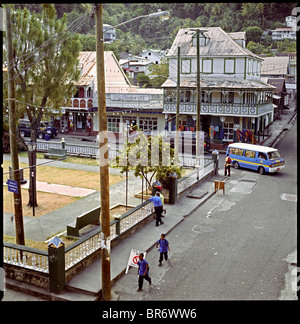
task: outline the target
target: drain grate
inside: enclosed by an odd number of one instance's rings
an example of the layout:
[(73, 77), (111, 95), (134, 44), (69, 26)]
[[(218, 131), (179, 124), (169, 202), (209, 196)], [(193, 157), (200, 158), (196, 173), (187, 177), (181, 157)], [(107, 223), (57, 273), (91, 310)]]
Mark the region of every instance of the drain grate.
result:
[(297, 202), (297, 195), (284, 193), (279, 197), (283, 200)]

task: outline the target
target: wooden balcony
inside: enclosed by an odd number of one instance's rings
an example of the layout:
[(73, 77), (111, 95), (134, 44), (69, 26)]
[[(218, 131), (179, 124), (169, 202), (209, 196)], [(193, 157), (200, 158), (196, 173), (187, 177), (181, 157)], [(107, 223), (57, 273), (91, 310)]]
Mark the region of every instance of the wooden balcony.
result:
[(95, 100), (92, 98), (71, 98), (68, 102), (68, 107), (78, 109), (84, 109), (93, 108)]
[[(218, 115), (237, 116), (247, 116), (252, 117), (260, 115), (267, 112), (271, 112), (273, 109), (272, 103), (256, 104), (249, 104), (235, 103), (231, 104), (227, 103), (201, 103), (201, 114), (206, 115), (213, 115), (220, 116)], [(180, 114), (190, 114), (195, 115), (197, 112), (197, 108), (196, 103), (189, 103), (180, 103), (179, 110)], [(164, 102), (163, 113), (176, 113), (176, 102)]]

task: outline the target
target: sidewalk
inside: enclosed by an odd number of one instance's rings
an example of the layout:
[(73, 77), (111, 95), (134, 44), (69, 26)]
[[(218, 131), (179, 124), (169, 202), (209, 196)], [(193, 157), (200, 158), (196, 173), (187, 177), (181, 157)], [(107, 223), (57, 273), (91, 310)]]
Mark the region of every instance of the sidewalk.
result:
[[(111, 281), (117, 280), (125, 271), (131, 249), (136, 249), (147, 252), (153, 247), (157, 238), (163, 232), (167, 234), (170, 232), (188, 216), (214, 194), (213, 181), (225, 178), (220, 174), (212, 177), (207, 181), (202, 183), (195, 189), (191, 192), (194, 196), (206, 194), (201, 199), (189, 198), (186, 196), (176, 201), (176, 205), (164, 205), (167, 212), (163, 225), (155, 227), (155, 221), (149, 223), (111, 250)], [(96, 300), (101, 288), (101, 259), (98, 260), (78, 274), (68, 282), (65, 290), (59, 295), (51, 294), (46, 290), (35, 288), (34, 286), (18, 283), (14, 284), (20, 288), (24, 287), (24, 291), (31, 290), (33, 294), (39, 295), (49, 299), (76, 300)], [(67, 224), (74, 219), (74, 210), (79, 211), (99, 205), (101, 199), (98, 191), (74, 203), (70, 206), (66, 206), (57, 211), (42, 216), (37, 219), (31, 219), (31, 221), (24, 221), (26, 237), (36, 239), (36, 233), (41, 231), (41, 227), (44, 235), (39, 236), (39, 240), (44, 240), (48, 229), (61, 228), (56, 233), (65, 229)], [(270, 136), (262, 145), (273, 145), (280, 135), (288, 128), (288, 124), (295, 114), (294, 106), (287, 110), (284, 110), (280, 120), (274, 121), (270, 127)], [(125, 180), (111, 187), (111, 205), (115, 204), (125, 199)], [(141, 180), (131, 175), (129, 178), (129, 188), (135, 193), (141, 190)], [(135, 198), (130, 194), (129, 204), (133, 203), (138, 204), (141, 199)], [(6, 282), (13, 287), (14, 281), (7, 279)], [(54, 162), (61, 163), (66, 167), (66, 162)], [(14, 300), (18, 300), (16, 292)]]

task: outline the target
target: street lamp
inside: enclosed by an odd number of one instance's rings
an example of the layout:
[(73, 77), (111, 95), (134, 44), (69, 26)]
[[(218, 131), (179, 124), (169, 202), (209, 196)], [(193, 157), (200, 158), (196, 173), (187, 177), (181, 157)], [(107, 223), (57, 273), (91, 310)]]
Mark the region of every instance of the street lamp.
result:
[(35, 182), (35, 178), (36, 168), (34, 158), (36, 156), (34, 153), (35, 149), (36, 151), (37, 143), (33, 142), (29, 142), (27, 145), (28, 149), (28, 154), (30, 170), (30, 179), (29, 198), (30, 196), (28, 206), (32, 205), (33, 209), (33, 216), (35, 216), (35, 212), (36, 202), (35, 196), (36, 198)]
[(106, 32), (111, 29), (113, 29), (122, 25), (129, 23), (138, 19), (145, 18), (158, 18), (162, 20), (166, 20), (170, 18), (170, 13), (168, 11), (164, 11), (158, 10), (158, 12), (149, 14), (147, 15), (142, 15), (129, 20), (122, 23), (116, 25), (110, 28), (105, 30), (105, 32)]

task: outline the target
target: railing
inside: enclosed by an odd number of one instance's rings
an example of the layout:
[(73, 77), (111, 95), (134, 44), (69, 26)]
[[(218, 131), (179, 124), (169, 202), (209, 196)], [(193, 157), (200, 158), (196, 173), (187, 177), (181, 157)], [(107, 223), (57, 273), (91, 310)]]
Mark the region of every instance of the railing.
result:
[[(228, 103), (201, 103), (201, 113), (206, 114), (216, 115), (220, 114), (237, 115), (248, 115), (253, 116), (257, 115), (260, 105), (256, 104)], [(192, 113), (196, 114), (197, 110), (196, 103), (180, 103), (179, 109), (180, 113)], [(176, 102), (164, 102), (163, 113), (176, 113)]]
[(3, 258), (3, 262), (6, 263), (29, 269), (42, 272), (47, 273), (49, 272), (48, 265), (48, 252), (46, 251), (15, 244), (4, 242), (3, 253), (4, 254)]
[[(99, 148), (94, 146), (88, 146), (80, 144), (69, 144), (65, 143), (65, 148), (67, 151), (67, 155), (86, 156), (96, 158), (99, 156)], [(37, 141), (37, 150), (40, 152), (46, 152), (50, 148), (62, 148), (62, 142), (55, 142)], [(196, 162), (195, 156), (179, 155), (179, 160), (183, 166), (194, 167)], [(108, 159), (109, 161), (119, 155), (119, 151), (113, 148), (109, 148), (108, 153)]]
[[(101, 248), (102, 235), (100, 226), (93, 231), (81, 239), (66, 248), (65, 253), (65, 269), (66, 271), (71, 268), (96, 251)], [(155, 211), (149, 201), (145, 201), (145, 202), (135, 207), (119, 217), (115, 217), (115, 220), (111, 221), (110, 226), (110, 235), (109, 240), (111, 241), (139, 223), (150, 215)]]
[(65, 269), (66, 271), (93, 253), (97, 250), (101, 248), (101, 229), (97, 228), (97, 230), (92, 232), (83, 238), (74, 243), (66, 248), (65, 251)]
[[(84, 156), (93, 157), (95, 158), (98, 154), (99, 148), (94, 146), (88, 146), (80, 144), (69, 144), (65, 143), (65, 149), (67, 150), (67, 154), (69, 155)], [(56, 142), (38, 141), (37, 144), (37, 150), (40, 152), (46, 152), (50, 148), (62, 148), (62, 143), (60, 142)]]
[[(204, 163), (203, 167), (197, 168), (186, 176), (182, 177), (183, 178), (178, 179), (177, 194), (179, 194), (191, 187), (195, 184), (201, 179), (205, 177), (211, 172), (215, 169), (214, 168), (213, 161), (210, 159), (203, 159), (201, 163)], [(194, 167), (196, 163), (196, 159), (194, 159)]]

